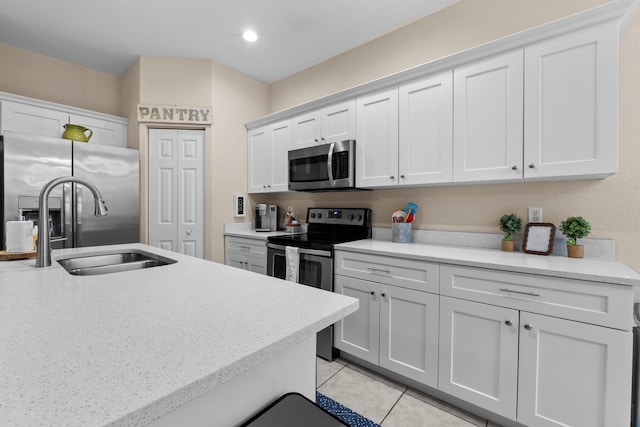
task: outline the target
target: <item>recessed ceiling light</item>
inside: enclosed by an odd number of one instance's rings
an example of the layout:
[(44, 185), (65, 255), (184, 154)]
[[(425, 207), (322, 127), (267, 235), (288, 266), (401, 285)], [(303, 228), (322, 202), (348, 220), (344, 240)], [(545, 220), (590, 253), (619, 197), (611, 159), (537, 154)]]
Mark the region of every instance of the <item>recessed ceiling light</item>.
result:
[(251, 30), (247, 30), (242, 35), (244, 39), (245, 40), (249, 42), (255, 42), (257, 39), (258, 38), (256, 33), (255, 32)]

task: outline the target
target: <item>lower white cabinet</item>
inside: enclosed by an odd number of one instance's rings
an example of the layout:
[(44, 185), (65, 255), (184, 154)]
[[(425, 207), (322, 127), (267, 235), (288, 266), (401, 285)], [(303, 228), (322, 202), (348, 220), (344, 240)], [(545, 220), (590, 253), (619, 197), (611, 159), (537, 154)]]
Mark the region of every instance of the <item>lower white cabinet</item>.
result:
[(473, 404), (526, 425), (545, 426), (626, 426), (629, 422), (631, 378), (629, 374), (631, 368), (632, 340), (629, 332), (481, 303), (440, 296), (440, 324), (439, 389)]
[(511, 419), (516, 419), (518, 354), (518, 311), (495, 306), (441, 296), (440, 301), (440, 320), (439, 389), (447, 393)]
[(335, 346), (339, 349), (369, 362), (433, 387), (437, 385), (438, 331), (438, 295), (425, 292), (338, 275), (335, 281), (335, 292), (359, 299), (359, 309), (336, 324)]
[(250, 271), (266, 275), (267, 256), (266, 251), (266, 241), (263, 239), (256, 239), (236, 237), (229, 236), (225, 236), (225, 264)]

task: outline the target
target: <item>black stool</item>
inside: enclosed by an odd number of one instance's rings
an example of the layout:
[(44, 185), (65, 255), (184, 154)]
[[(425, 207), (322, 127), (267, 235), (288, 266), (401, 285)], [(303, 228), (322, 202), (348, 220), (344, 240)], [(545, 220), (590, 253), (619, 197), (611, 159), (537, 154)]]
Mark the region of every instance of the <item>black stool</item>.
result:
[(326, 411), (304, 396), (298, 393), (286, 393), (262, 411), (241, 426), (242, 427), (339, 427), (349, 426), (333, 415)]

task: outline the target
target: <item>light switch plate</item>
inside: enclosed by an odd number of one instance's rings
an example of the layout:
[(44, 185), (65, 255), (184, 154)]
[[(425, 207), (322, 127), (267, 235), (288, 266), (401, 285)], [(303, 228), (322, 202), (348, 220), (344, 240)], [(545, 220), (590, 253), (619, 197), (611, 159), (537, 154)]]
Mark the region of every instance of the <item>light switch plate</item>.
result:
[(235, 194), (234, 196), (233, 205), (234, 213), (234, 217), (245, 217), (246, 215), (246, 209), (247, 195)]

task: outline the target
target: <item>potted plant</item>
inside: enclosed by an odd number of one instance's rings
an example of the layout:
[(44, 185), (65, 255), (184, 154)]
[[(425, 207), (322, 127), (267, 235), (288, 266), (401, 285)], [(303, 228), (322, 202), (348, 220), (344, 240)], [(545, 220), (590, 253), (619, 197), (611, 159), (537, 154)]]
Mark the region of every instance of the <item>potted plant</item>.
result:
[(505, 233), (505, 235), (502, 241), (502, 251), (514, 251), (515, 243), (512, 239), (510, 234), (515, 233), (521, 231), (522, 223), (520, 218), (514, 214), (504, 214), (499, 220), (500, 229)]
[(567, 246), (567, 254), (569, 257), (580, 258), (584, 258), (584, 245), (577, 245), (577, 239), (585, 237), (590, 233), (591, 227), (588, 221), (587, 221), (582, 217), (568, 217), (566, 220), (561, 222), (560, 230), (567, 238), (566, 244)]

